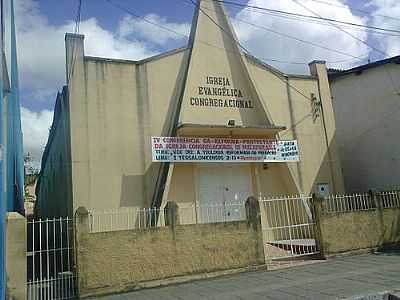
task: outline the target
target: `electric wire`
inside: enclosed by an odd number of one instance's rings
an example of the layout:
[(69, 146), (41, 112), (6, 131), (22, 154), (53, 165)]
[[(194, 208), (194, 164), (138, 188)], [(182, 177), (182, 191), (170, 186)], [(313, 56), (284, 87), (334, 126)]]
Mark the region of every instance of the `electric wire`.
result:
[[(297, 122), (290, 127), (291, 128), (284, 130), (287, 132), (281, 135), (279, 136), (282, 137), (289, 133), (289, 132), (295, 128), (300, 124), (305, 121), (310, 117), (312, 116), (312, 112), (310, 112), (303, 117)], [(197, 6), (200, 11), (204, 14), (218, 27), (224, 32), (226, 33), (226, 31), (217, 23), (207, 14), (203, 11), (199, 4), (195, 4), (193, 0), (187, 0), (193, 3), (193, 5)], [(312, 101), (312, 99), (305, 95), (303, 93), (293, 86), (286, 82), (290, 88), (291, 88), (308, 100)], [(228, 34), (227, 34), (236, 43), (245, 51), (247, 51), (247, 49), (240, 44), (235, 38)], [(389, 114), (391, 115), (395, 113), (391, 111)], [(276, 77), (280, 78), (279, 76)], [(291, 0), (294, 1), (296, 0)]]
[[(181, 33), (171, 29), (167, 27), (151, 21), (147, 19), (120, 5), (116, 4), (110, 0), (104, 0), (112, 5), (132, 15), (137, 18), (144, 20), (146, 22), (163, 29), (176, 34), (187, 37), (187, 35)], [(303, 122), (309, 117), (311, 116), (311, 113), (308, 113), (291, 127), (285, 131), (289, 132), (289, 131)], [(295, 90), (299, 94), (306, 99), (311, 101), (312, 99), (300, 91), (296, 87), (289, 85), (291, 89)], [(264, 59), (268, 60), (281, 63), (304, 64), (308, 64), (301, 62), (292, 62), (284, 61), (273, 59)], [(191, 5), (197, 6), (197, 4), (190, 0), (189, 0)], [(249, 51), (244, 47), (244, 51), (250, 56)], [(216, 26), (221, 27), (213, 19), (213, 22)], [(282, 79), (279, 75), (276, 76), (286, 83), (286, 80)], [(199, 9), (204, 13), (202, 8)], [(211, 18), (208, 14), (204, 14)], [(345, 54), (353, 57), (353, 55)], [(209, 45), (211, 46), (218, 47), (214, 45)], [(231, 39), (235, 37), (231, 37), (228, 33)], [(240, 47), (243, 49), (243, 46)], [(237, 42), (235, 38), (235, 42)], [(258, 25), (253, 24), (256, 26)], [(287, 133), (283, 134), (286, 135)], [(214, 0), (212, 1), (218, 1)], [(361, 57), (356, 57), (359, 58)]]
[[(386, 57), (390, 57), (391, 56), (384, 51), (373, 46), (361, 39), (351, 33), (350, 33), (339, 26), (335, 24), (328, 21), (327, 22), (332, 26), (349, 36), (363, 44), (369, 48), (377, 52), (382, 54)], [(387, 74), (392, 84), (394, 90), (397, 94), (399, 91), (399, 89), (396, 84), (390, 72), (386, 67), (386, 65), (382, 65)], [(319, 16), (320, 15), (299, 2), (298, 0), (290, 0), (301, 7), (302, 7), (311, 13), (317, 16)]]
[(82, 0), (78, 0), (78, 5), (76, 17), (75, 22), (75, 33), (78, 33), (80, 29), (81, 15), (82, 4)]
[[(79, 34), (80, 28), (81, 19), (82, 11), (82, 0), (78, 0), (78, 4), (75, 22), (75, 28), (74, 32), (75, 34)], [(68, 73), (67, 81), (68, 80), (69, 81), (73, 75), (74, 70), (77, 56), (77, 51), (76, 47), (77, 47), (76, 43), (74, 43), (72, 49), (72, 58), (71, 67)]]
[[(251, 55), (247, 48), (243, 46), (240, 42), (239, 43), (233, 35), (232, 37), (232, 33), (227, 32), (224, 28), (219, 25), (216, 21), (203, 10), (199, 3), (195, 4), (194, 0), (188, 0), (216, 26), (226, 35), (241, 49), (246, 53), (249, 55)], [(277, 74), (275, 74), (277, 78), (286, 84), (292, 89), (304, 98), (310, 102), (313, 100), (301, 91), (294, 86), (289, 83), (285, 78), (287, 78), (285, 75), (284, 78), (283, 78)]]
[[(335, 3), (328, 2), (319, 0), (309, 0), (311, 1), (322, 4), (330, 6), (335, 7), (350, 9), (350, 7), (348, 6)], [(373, 14), (373, 16), (378, 17), (390, 19), (398, 21), (400, 21), (400, 18), (395, 17), (381, 14)], [(371, 12), (357, 8), (352, 6), (351, 9), (352, 11), (356, 11), (366, 15), (370, 15), (371, 13)]]
[[(264, 30), (267, 32), (273, 33), (277, 35), (303, 43), (319, 48), (336, 53), (354, 58), (354, 59), (347, 60), (349, 59), (343, 60), (331, 61), (327, 61), (327, 63), (332, 64), (347, 62), (352, 61), (355, 59), (358, 61), (368, 57), (368, 53), (367, 53), (357, 56), (338, 50), (327, 47), (311, 42), (280, 32), (277, 31), (270, 28), (252, 23), (236, 17), (230, 16), (229, 17), (238, 21), (239, 22), (250, 25), (256, 28)], [(273, 60), (275, 59), (260, 58), (263, 60), (267, 60), (279, 62), (283, 62), (285, 61)], [(305, 63), (298, 63), (294, 62), (291, 64), (307, 64)], [(203, 8), (204, 9), (208, 10), (206, 9), (208, 8)]]
[[(300, 42), (307, 43), (311, 46), (317, 47), (328, 51), (337, 53), (346, 56), (353, 58), (351, 60), (345, 59), (346, 60), (326, 61), (330, 64), (335, 64), (353, 61), (359, 61), (368, 56), (365, 54), (358, 56), (353, 55), (342, 51), (333, 49), (310, 42), (285, 34), (279, 32), (274, 30), (271, 30), (274, 34), (283, 36), (287, 38), (296, 40)], [(140, 19), (147, 23), (172, 33), (188, 38), (188, 35), (177, 31), (157, 23), (152, 21), (147, 18), (140, 15), (132, 10), (125, 7), (110, 0), (103, 0), (122, 11), (131, 15), (136, 18)], [(272, 58), (259, 57), (260, 60), (274, 62), (282, 64), (303, 65), (308, 65), (308, 63), (306, 62), (281, 60)], [(204, 41), (198, 40), (200, 42), (204, 44), (221, 49), (222, 48)], [(193, 5), (191, 2), (187, 2), (183, 1), (183, 3), (187, 3)], [(251, 24), (254, 26), (259, 26), (255, 24)], [(264, 28), (264, 30), (269, 30), (268, 28)]]
[(284, 137), (285, 136), (291, 132), (291, 130), (295, 128), (302, 123), (312, 116), (312, 112), (309, 112), (301, 118), (300, 119), (300, 120), (295, 123), (290, 127), (281, 132), (278, 133), (280, 138)]
[[(359, 38), (353, 34), (345, 30), (338, 25), (329, 20), (326, 20), (327, 23), (336, 28), (347, 35), (354, 39), (363, 44), (369, 48), (385, 56), (385, 57), (389, 57), (391, 55), (389, 55), (384, 51), (373, 46), (372, 46), (365, 41)], [(313, 14), (319, 17), (321, 17), (319, 14), (309, 8), (298, 1), (296, 0), (290, 0), (295, 3), (304, 9)]]
[(326, 18), (319, 15), (314, 16), (310, 15), (306, 15), (302, 14), (267, 8), (258, 6), (251, 5), (238, 3), (233, 1), (225, 0), (210, 0), (221, 3), (244, 8), (250, 8), (262, 11), (279, 14), (290, 16), (305, 18), (321, 21), (327, 21), (355, 27), (384, 32), (400, 34), (400, 30), (393, 29), (389, 28), (385, 28), (367, 25), (359, 24), (351, 22), (337, 20), (332, 18)]
[[(266, 15), (281, 19), (286, 19), (292, 21), (301, 22), (311, 24), (315, 24), (323, 26), (329, 26), (329, 24), (326, 24), (324, 21), (320, 20), (312, 20), (299, 17), (295, 17), (278, 14), (255, 10), (253, 9), (245, 8), (247, 11), (259, 14)], [(400, 35), (399, 34), (384, 32), (367, 29), (363, 28), (354, 27), (347, 25), (343, 25), (342, 23), (341, 27), (349, 29), (353, 31), (359, 31), (367, 33), (375, 34), (394, 37), (400, 37)], [(240, 12), (240, 8), (236, 8), (239, 10)]]
[(365, 54), (360, 56), (356, 56), (339, 50), (334, 49), (308, 41), (302, 39), (291, 35), (286, 34), (264, 26), (255, 24), (251, 22), (244, 20), (240, 18), (230, 16), (230, 18), (231, 18), (240, 22), (244, 24), (247, 24), (256, 28), (281, 36), (306, 44), (329, 51), (337, 53), (343, 55), (358, 59), (365, 56)]
[[(276, 14), (277, 13), (272, 13), (260, 11), (255, 10), (246, 8), (247, 11), (256, 13), (270, 16), (281, 19), (286, 19), (292, 21), (301, 22), (311, 24), (315, 24), (323, 26), (329, 26), (329, 24), (327, 24), (323, 21), (306, 19), (298, 17), (294, 17)], [(376, 34), (385, 36), (396, 37), (400, 37), (400, 35), (398, 34), (383, 32), (366, 29), (356, 27), (352, 27), (347, 25), (340, 25), (344, 28), (354, 31), (359, 31), (372, 34)], [(240, 12), (240, 8), (236, 8), (239, 10)]]

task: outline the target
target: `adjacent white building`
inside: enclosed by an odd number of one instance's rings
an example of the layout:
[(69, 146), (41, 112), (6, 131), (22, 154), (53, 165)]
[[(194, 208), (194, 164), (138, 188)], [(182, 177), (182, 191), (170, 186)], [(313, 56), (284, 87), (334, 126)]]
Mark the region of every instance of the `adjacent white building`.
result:
[(371, 189), (385, 190), (398, 188), (400, 175), (400, 143), (399, 139), (400, 117), (400, 56), (390, 58), (343, 71), (330, 71), (330, 80), (337, 127), (336, 135), (339, 146), (345, 183), (347, 192), (359, 192)]

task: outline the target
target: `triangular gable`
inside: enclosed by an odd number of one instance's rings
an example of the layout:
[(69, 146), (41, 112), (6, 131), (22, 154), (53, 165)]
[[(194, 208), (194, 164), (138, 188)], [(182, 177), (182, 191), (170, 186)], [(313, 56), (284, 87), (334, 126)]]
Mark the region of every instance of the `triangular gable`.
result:
[(192, 26), (190, 42), (192, 48), (183, 96), (179, 122), (184, 124), (191, 123), (203, 125), (227, 125), (228, 120), (235, 120), (236, 125), (250, 126), (273, 125), (252, 81), (245, 61), (245, 57), (237, 43), (237, 38), (221, 3), (217, 1), (201, 0), (197, 9)]

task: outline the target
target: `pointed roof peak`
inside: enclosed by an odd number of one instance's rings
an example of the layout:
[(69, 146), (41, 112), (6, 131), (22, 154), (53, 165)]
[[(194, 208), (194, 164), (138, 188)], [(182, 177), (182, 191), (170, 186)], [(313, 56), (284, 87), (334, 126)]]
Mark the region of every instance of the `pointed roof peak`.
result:
[[(208, 44), (210, 46), (221, 47), (225, 47), (229, 44), (233, 51), (241, 50), (238, 47), (238, 40), (228, 15), (225, 11), (222, 1), (210, 0), (197, 0), (196, 5), (195, 13), (193, 18), (189, 43), (191, 47), (196, 43)], [(220, 44), (223, 40), (224, 45)]]

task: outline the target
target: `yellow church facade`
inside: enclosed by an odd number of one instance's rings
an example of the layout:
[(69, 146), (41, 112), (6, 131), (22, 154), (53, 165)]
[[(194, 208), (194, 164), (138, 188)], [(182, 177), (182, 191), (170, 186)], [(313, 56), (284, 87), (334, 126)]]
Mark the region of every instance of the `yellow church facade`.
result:
[[(294, 75), (281, 72), (243, 51), (221, 3), (216, 1), (202, 0), (194, 16), (188, 46), (140, 61), (130, 61), (86, 56), (84, 52), (84, 35), (66, 34), (67, 86), (58, 94), (53, 123), (42, 161), (42, 168), (37, 188), (38, 201), (36, 211), (40, 216), (71, 215), (78, 207), (83, 206), (90, 210), (114, 209), (134, 207), (161, 207), (171, 200), (182, 206), (244, 201), (250, 196), (272, 196), (292, 194), (311, 194), (322, 186), (331, 193), (342, 193), (344, 188), (336, 141), (336, 128), (329, 83), (325, 63), (321, 61), (310, 62), (310, 75)], [(223, 144), (271, 143), (282, 141), (297, 141), (297, 159), (284, 161), (246, 159), (232, 156), (224, 161), (227, 152), (220, 151), (213, 146), (202, 152), (202, 160), (158, 157), (154, 147), (157, 138), (168, 144), (178, 142), (182, 145), (212, 142)], [(215, 159), (214, 153), (220, 153), (223, 159)]]

